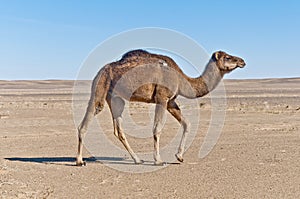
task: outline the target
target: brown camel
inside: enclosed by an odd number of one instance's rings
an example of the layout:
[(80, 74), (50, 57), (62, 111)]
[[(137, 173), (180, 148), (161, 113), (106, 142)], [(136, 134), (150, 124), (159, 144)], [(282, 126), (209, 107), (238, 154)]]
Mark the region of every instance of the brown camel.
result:
[(106, 100), (111, 112), (113, 121), (114, 133), (120, 140), (131, 156), (136, 164), (143, 163), (133, 151), (128, 143), (122, 128), (122, 113), (124, 109), (125, 101), (123, 100), (151, 103), (156, 103), (153, 131), (154, 143), (154, 156), (155, 164), (159, 165), (164, 164), (160, 157), (159, 148), (159, 142), (161, 131), (163, 124), (162, 120), (166, 110), (180, 123), (183, 128), (183, 132), (177, 154), (175, 155), (178, 161), (183, 162), (184, 147), (187, 133), (189, 132), (190, 126), (189, 122), (182, 116), (181, 111), (175, 100), (178, 95), (191, 99), (201, 97), (207, 94), (216, 87), (225, 74), (230, 72), (239, 67), (241, 68), (245, 66), (244, 60), (238, 57), (230, 55), (222, 51), (218, 51), (213, 54), (201, 76), (196, 78), (191, 78), (185, 75), (175, 62), (169, 57), (157, 54), (153, 54), (143, 50), (134, 50), (128, 52), (118, 61), (107, 64), (101, 69), (93, 80), (90, 100), (84, 117), (78, 128), (78, 135), (79, 139), (78, 152), (76, 163), (79, 166), (86, 165), (82, 158), (82, 141), (85, 133), (92, 118), (102, 110)]

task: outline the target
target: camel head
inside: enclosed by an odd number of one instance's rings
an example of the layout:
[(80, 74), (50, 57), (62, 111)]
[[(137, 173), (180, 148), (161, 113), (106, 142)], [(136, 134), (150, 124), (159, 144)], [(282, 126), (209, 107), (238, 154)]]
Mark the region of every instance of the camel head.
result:
[(220, 70), (226, 72), (224, 73), (228, 73), (235, 69), (239, 67), (239, 68), (243, 68), (246, 64), (243, 59), (235, 56), (230, 55), (222, 51), (218, 51), (214, 53), (213, 52), (212, 58), (216, 63), (218, 67)]

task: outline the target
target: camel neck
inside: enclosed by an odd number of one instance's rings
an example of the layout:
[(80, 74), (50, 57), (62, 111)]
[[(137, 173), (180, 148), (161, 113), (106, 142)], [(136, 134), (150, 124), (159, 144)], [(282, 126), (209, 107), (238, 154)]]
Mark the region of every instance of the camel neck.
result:
[(205, 69), (203, 73), (200, 77), (194, 78), (187, 77), (187, 79), (186, 79), (189, 83), (189, 85), (183, 83), (183, 85), (180, 90), (180, 95), (191, 99), (201, 97), (207, 94), (213, 90), (218, 84), (220, 82), (224, 75), (219, 69), (215, 62), (216, 61), (210, 60)]
[(223, 77), (224, 76), (224, 72), (221, 71), (217, 65), (215, 61), (211, 60), (210, 60), (205, 69), (203, 73), (200, 78), (203, 80), (208, 90), (208, 92), (211, 92), (216, 87)]

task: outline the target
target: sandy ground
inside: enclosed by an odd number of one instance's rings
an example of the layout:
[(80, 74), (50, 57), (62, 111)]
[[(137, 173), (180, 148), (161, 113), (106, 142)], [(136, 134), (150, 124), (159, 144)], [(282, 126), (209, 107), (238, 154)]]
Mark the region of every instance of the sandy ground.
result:
[[(201, 104), (200, 108), (185, 105), (181, 107), (187, 114), (190, 110), (198, 109), (201, 117), (195, 138), (185, 154), (185, 161), (181, 164), (172, 164), (159, 168), (155, 171), (142, 173), (124, 172), (112, 168), (108, 165), (128, 165), (137, 169), (142, 165), (132, 165), (132, 161), (125, 152), (119, 158), (112, 155), (93, 159), (88, 151), (84, 150), (84, 155), (87, 159), (87, 167), (74, 167), (77, 145), (76, 127), (73, 120), (72, 101), (73, 81), (0, 81), (0, 198), (158, 198), (300, 198), (300, 79), (266, 79), (264, 80), (226, 80), (227, 99), (226, 118), (222, 133), (214, 149), (204, 158), (199, 158), (199, 151), (210, 124), (211, 112), (211, 106), (210, 95), (195, 102)], [(153, 106), (145, 104), (128, 105), (133, 122), (141, 123), (149, 121), (149, 110), (153, 110)], [(136, 138), (131, 135), (128, 139), (134, 151), (141, 152), (152, 152), (153, 142), (151, 136), (151, 128), (149, 128), (148, 138)], [(107, 107), (97, 118), (103, 125), (103, 130), (109, 140), (117, 146), (122, 147), (117, 139), (113, 137), (111, 121)], [(161, 137), (162, 147), (167, 145), (180, 127), (169, 115)], [(145, 159), (149, 168), (154, 168), (152, 159)], [(169, 155), (173, 157), (176, 151), (170, 150)], [(196, 121), (191, 121), (193, 127), (197, 126)], [(83, 101), (84, 107), (87, 102)]]

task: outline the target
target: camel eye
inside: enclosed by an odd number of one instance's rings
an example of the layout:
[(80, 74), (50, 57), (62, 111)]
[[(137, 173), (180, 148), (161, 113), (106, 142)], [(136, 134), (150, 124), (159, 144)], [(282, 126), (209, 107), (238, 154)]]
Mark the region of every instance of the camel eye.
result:
[(227, 61), (230, 61), (231, 59), (231, 57), (225, 57), (226, 62)]

